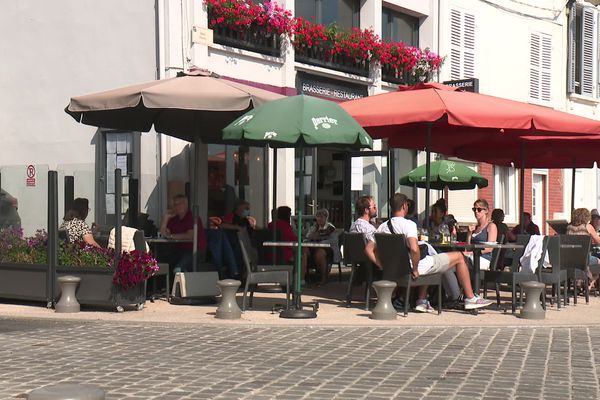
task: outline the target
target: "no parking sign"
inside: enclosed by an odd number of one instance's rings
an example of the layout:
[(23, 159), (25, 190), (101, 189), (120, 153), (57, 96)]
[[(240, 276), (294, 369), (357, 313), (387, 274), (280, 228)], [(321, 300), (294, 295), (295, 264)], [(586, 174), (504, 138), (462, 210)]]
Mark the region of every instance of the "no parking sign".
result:
[(28, 165), (26, 168), (26, 186), (31, 187), (35, 187), (36, 185), (36, 180), (35, 176), (36, 174), (36, 170), (34, 165)]

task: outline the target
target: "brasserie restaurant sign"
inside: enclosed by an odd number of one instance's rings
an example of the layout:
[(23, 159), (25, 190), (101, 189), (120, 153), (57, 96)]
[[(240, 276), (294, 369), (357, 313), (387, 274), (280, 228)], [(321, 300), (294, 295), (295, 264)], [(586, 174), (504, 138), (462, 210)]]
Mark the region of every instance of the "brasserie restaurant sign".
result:
[(344, 101), (362, 98), (368, 95), (367, 87), (362, 85), (357, 85), (320, 77), (298, 73), (297, 78), (296, 87), (300, 93), (317, 96), (339, 101)]

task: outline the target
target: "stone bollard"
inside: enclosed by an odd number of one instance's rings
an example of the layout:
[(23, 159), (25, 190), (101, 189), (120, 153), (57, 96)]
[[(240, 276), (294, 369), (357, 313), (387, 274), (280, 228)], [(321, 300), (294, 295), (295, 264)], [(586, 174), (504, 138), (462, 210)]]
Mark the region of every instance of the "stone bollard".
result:
[(397, 313), (392, 304), (392, 294), (397, 285), (395, 282), (384, 280), (371, 283), (377, 294), (377, 303), (370, 316), (371, 319), (380, 320), (393, 320), (397, 318)]
[(105, 400), (105, 392), (102, 390), (92, 386), (73, 384), (56, 384), (58, 385), (49, 386), (31, 391), (26, 399), (30, 400)]
[(527, 282), (521, 283), (521, 286), (525, 292), (526, 300), (523, 308), (520, 313), (520, 317), (526, 319), (545, 319), (545, 311), (542, 306), (540, 302), (540, 296), (545, 288), (545, 284), (535, 281), (529, 281)]
[(72, 276), (62, 276), (57, 279), (61, 286), (61, 296), (59, 301), (55, 307), (55, 312), (60, 313), (75, 313), (80, 311), (80, 305), (76, 298), (76, 290), (77, 286), (81, 280), (81, 278)]
[(238, 305), (236, 299), (236, 294), (241, 282), (237, 280), (229, 279), (219, 280), (217, 284), (221, 292), (222, 296), (219, 306), (216, 312), (216, 318), (225, 319), (239, 319), (241, 316), (241, 310)]

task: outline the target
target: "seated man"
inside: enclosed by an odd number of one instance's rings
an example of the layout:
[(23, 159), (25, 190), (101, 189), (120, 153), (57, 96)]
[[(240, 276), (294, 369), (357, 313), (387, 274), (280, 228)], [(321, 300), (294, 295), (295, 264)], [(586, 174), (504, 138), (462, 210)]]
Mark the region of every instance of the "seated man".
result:
[(236, 200), (233, 212), (224, 215), (220, 227), (222, 229), (228, 229), (237, 230), (246, 229), (250, 237), (256, 226), (256, 219), (250, 215), (250, 203), (245, 200)]
[[(384, 223), (377, 229), (377, 233), (392, 233), (405, 235), (410, 258), (413, 279), (417, 279), (421, 275), (444, 273), (452, 268), (456, 268), (456, 274), (459, 282), (463, 289), (465, 297), (464, 304), (466, 310), (475, 309), (488, 306), (493, 302), (481, 298), (473, 293), (468, 267), (461, 252), (440, 253), (432, 256), (428, 255), (421, 259), (417, 238), (417, 227), (415, 223), (405, 218), (409, 207), (408, 199), (405, 194), (395, 193), (390, 202), (393, 216), (390, 220), (390, 224)], [(416, 310), (420, 312), (434, 312), (426, 297), (427, 286), (420, 286), (418, 290), (418, 296)], [(376, 242), (371, 240), (367, 244), (365, 251), (370, 258), (383, 267), (377, 257)], [(391, 224), (392, 230), (387, 226)]]
[[(531, 214), (529, 212), (525, 212), (524, 215), (524, 234), (535, 235), (540, 235), (540, 230), (538, 226), (534, 223), (533, 223)], [(521, 225), (519, 224), (512, 229), (512, 234), (516, 235), (521, 233)]]

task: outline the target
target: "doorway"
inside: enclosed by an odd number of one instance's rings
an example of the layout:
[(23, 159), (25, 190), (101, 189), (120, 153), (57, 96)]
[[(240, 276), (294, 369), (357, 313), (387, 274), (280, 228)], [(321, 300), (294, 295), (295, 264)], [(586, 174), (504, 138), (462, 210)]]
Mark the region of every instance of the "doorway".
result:
[(545, 185), (545, 175), (539, 174), (534, 173), (532, 177), (532, 220), (540, 229), (540, 234), (545, 234), (546, 229), (545, 224), (545, 210), (546, 206)]

